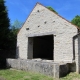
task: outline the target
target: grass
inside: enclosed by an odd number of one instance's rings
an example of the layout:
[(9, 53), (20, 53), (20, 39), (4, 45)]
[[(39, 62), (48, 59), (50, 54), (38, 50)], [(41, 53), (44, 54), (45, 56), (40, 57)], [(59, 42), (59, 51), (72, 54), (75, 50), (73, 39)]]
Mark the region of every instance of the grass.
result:
[(62, 78), (59, 79), (61, 80), (80, 80), (80, 74), (74, 73), (76, 72), (72, 72), (66, 76)]
[(6, 69), (4, 70), (0, 70), (0, 80), (54, 80), (52, 79), (54, 78), (50, 77), (44, 75), (31, 72), (29, 72), (18, 70), (14, 70), (10, 69), (12, 70)]
[(29, 72), (18, 70), (10, 69), (12, 70), (6, 69), (4, 70), (0, 70), (0, 80), (80, 80), (80, 74), (75, 73), (71, 73), (69, 74), (65, 77), (58, 79), (54, 79), (51, 77), (40, 74), (35, 73), (31, 72)]

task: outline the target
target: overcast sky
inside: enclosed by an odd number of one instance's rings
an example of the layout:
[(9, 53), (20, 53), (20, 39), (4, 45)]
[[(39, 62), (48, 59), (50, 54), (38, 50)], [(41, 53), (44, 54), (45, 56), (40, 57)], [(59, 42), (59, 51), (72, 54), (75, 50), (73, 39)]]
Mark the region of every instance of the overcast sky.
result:
[(77, 15), (80, 15), (80, 0), (4, 0), (6, 1), (6, 5), (8, 10), (9, 17), (11, 21), (12, 24), (16, 19), (22, 22), (25, 22), (26, 19), (36, 4), (38, 2), (45, 6), (52, 6), (50, 7), (54, 8), (54, 11), (55, 9), (58, 13), (60, 15), (66, 19), (70, 21), (71, 20)]

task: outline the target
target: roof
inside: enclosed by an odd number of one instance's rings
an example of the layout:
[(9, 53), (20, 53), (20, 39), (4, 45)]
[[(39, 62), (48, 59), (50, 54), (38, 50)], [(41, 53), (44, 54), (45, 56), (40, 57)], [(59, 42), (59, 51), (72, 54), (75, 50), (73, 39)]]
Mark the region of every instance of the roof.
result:
[[(78, 29), (80, 30), (80, 28), (77, 26), (73, 24), (69, 21), (64, 18), (58, 14), (57, 14), (54, 12), (50, 10), (46, 7), (41, 4), (42, 3), (37, 2), (35, 6), (31, 12), (28, 17), (29, 17), (32, 12), (36, 6), (38, 4), (44, 7), (50, 11), (55, 14), (61, 18), (65, 20), (69, 23), (74, 26)], [(22, 27), (21, 28), (24, 26), (25, 22), (27, 22), (25, 21)], [(19, 33), (21, 29), (20, 29), (18, 33)], [(27, 20), (29, 18), (25, 19)]]

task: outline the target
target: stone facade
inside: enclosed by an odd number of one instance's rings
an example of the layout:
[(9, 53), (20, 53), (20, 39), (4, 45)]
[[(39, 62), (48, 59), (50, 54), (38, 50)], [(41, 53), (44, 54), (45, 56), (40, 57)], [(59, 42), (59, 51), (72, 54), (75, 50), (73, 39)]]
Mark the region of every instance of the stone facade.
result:
[[(32, 50), (28, 51), (28, 49), (30, 45), (29, 43), (30, 43), (29, 37), (41, 36), (46, 35), (51, 35), (51, 33), (54, 37), (54, 61), (61, 62), (72, 62), (73, 58), (73, 46), (72, 42), (73, 36), (77, 34), (77, 28), (69, 22), (63, 18), (51, 11), (46, 8), (40, 4), (36, 4), (35, 8), (33, 10), (26, 21), (23, 26), (19, 32), (17, 36), (17, 54), (18, 58), (25, 59), (26, 59), (30, 56), (29, 55), (32, 55), (33, 51)], [(31, 56), (29, 57), (33, 58)], [(32, 41), (31, 43), (33, 44)]]

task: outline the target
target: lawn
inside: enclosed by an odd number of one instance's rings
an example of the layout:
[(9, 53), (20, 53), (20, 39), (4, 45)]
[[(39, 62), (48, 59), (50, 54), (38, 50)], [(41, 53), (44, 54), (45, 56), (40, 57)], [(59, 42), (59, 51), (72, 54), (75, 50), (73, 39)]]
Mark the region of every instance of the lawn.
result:
[[(51, 77), (40, 74), (35, 73), (31, 72), (28, 72), (19, 70), (9, 69), (11, 70), (7, 69), (6, 69), (4, 70), (0, 70), (0, 80), (57, 80), (55, 79), (54, 79)], [(58, 79), (59, 80), (80, 80), (80, 74), (72, 73), (69, 74), (65, 77)]]
[(4, 70), (0, 70), (0, 80), (54, 80), (52, 79), (54, 78), (50, 77), (44, 75), (31, 72), (29, 72), (18, 70), (10, 69), (12, 70), (6, 69)]

